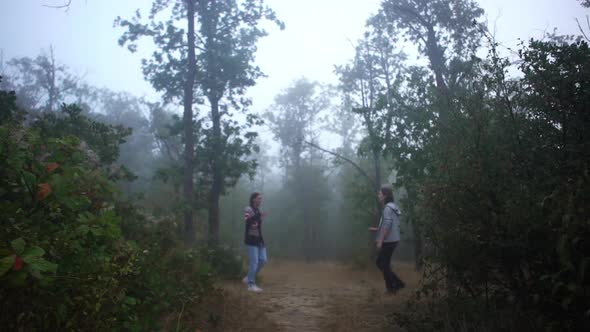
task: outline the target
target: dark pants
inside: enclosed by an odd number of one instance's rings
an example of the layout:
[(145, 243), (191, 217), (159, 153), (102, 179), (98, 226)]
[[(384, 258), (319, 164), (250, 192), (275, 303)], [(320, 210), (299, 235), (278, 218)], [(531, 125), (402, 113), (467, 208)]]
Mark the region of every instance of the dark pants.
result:
[(404, 282), (392, 271), (390, 263), (392, 255), (396, 247), (398, 242), (384, 242), (378, 254), (376, 262), (377, 267), (382, 271), (384, 278), (387, 290), (392, 292), (405, 286)]

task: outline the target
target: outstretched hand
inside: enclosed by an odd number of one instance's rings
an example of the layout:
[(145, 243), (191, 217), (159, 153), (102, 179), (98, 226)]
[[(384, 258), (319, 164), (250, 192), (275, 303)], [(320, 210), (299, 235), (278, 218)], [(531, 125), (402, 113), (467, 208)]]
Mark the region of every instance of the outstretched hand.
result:
[(247, 221), (251, 216), (252, 218), (252, 213), (246, 212), (244, 214), (244, 221)]
[(369, 227), (368, 230), (371, 231), (378, 231), (379, 228), (377, 227)]

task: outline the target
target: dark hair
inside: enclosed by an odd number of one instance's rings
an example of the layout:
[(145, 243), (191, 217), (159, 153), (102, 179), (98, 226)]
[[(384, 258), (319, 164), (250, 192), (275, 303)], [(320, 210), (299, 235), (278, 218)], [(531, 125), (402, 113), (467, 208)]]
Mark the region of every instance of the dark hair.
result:
[(381, 193), (385, 196), (383, 203), (384, 205), (390, 202), (394, 202), (394, 198), (393, 191), (390, 187), (384, 186), (380, 188)]
[(251, 207), (254, 207), (254, 200), (261, 194), (258, 192), (253, 192), (250, 196), (249, 203)]

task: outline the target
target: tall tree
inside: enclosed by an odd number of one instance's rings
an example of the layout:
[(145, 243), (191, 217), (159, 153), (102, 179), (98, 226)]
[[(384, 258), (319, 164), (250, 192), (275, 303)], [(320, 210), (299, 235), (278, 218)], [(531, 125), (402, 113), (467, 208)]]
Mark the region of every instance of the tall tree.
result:
[[(344, 93), (349, 95), (351, 99), (349, 111), (356, 113), (361, 117), (362, 125), (366, 135), (362, 141), (359, 150), (360, 154), (368, 154), (372, 160), (373, 175), (372, 191), (377, 192), (382, 184), (383, 177), (382, 158), (385, 142), (389, 140), (394, 117), (400, 105), (399, 97), (397, 98), (405, 69), (403, 63), (405, 57), (404, 53), (396, 48), (397, 38), (394, 32), (373, 21), (369, 23), (367, 32), (356, 48), (355, 58), (348, 65), (336, 67), (336, 71), (340, 77), (340, 88)], [(375, 215), (380, 215), (380, 204), (375, 200)]]
[(62, 64), (57, 64), (52, 47), (50, 47), (49, 54), (42, 53), (35, 58), (24, 57), (11, 59), (7, 63), (5, 79), (1, 87), (5, 89), (15, 90), (18, 98), (19, 105), (26, 109), (33, 111), (56, 111), (58, 106), (63, 102), (72, 101), (67, 98), (72, 96), (77, 88), (79, 79), (69, 71), (68, 67)]
[[(153, 183), (158, 186), (159, 190), (153, 190), (146, 196), (153, 206), (157, 206), (157, 211), (175, 211), (182, 210), (182, 204), (178, 203), (182, 201), (183, 193), (182, 194), (183, 185), (183, 127), (182, 118), (177, 114), (165, 108), (165, 106), (158, 103), (149, 104), (151, 115), (151, 124), (150, 131), (153, 135), (155, 144), (154, 155), (156, 162), (156, 170), (153, 179)], [(196, 127), (195, 137), (199, 137), (201, 135)]]
[(192, 208), (192, 201), (194, 194), (193, 172), (194, 166), (194, 138), (193, 115), (194, 89), (197, 69), (195, 49), (195, 3), (191, 0), (186, 0), (186, 11), (188, 24), (187, 39), (188, 52), (187, 69), (183, 86), (184, 95), (183, 102), (183, 115), (184, 131), (185, 149), (184, 154), (185, 162), (183, 182), (183, 193), (188, 204), (185, 208), (185, 214), (184, 219), (187, 242), (193, 242), (195, 237)]
[(281, 163), (285, 170), (284, 186), (291, 193), (293, 205), (291, 208), (298, 223), (303, 223), (303, 246), (304, 254), (307, 260), (316, 257), (318, 242), (318, 223), (322, 221), (318, 213), (325, 198), (323, 186), (322, 162), (314, 149), (310, 149), (305, 143), (317, 141), (316, 120), (322, 111), (329, 109), (329, 98), (318, 89), (319, 84), (303, 79), (299, 79), (277, 96), (267, 115), (274, 135), (281, 143)]
[[(115, 24), (126, 29), (119, 41), (120, 46), (126, 45), (131, 52), (137, 51), (137, 40), (142, 37), (150, 37), (156, 46), (151, 58), (142, 60), (143, 74), (156, 90), (163, 93), (164, 100), (169, 103), (174, 102), (182, 103), (183, 107), (184, 147), (183, 187), (184, 201), (184, 231), (185, 239), (189, 244), (195, 241), (195, 232), (193, 216), (194, 184), (193, 176), (194, 162), (194, 119), (193, 106), (195, 102), (196, 76), (197, 72), (196, 53), (195, 21), (196, 17), (196, 0), (154, 0), (149, 16), (150, 24), (141, 23), (142, 18), (139, 9), (131, 20), (124, 20), (119, 17), (115, 20)], [(171, 16), (164, 22), (159, 19), (159, 14), (167, 13)], [(187, 31), (175, 25), (180, 24), (186, 26)]]
[[(229, 142), (230, 136), (240, 137), (240, 127), (231, 118), (230, 107), (247, 114), (250, 102), (244, 95), (247, 88), (255, 85), (257, 79), (263, 75), (260, 69), (253, 64), (258, 39), (266, 35), (266, 31), (258, 26), (263, 19), (277, 23), (281, 28), (283, 23), (276, 19), (275, 13), (264, 5), (264, 0), (247, 0), (239, 2), (235, 0), (217, 0), (215, 1), (199, 1), (197, 8), (200, 23), (201, 52), (198, 58), (201, 70), (198, 81), (202, 90), (210, 105), (211, 130), (205, 132), (210, 134), (207, 142), (212, 153), (208, 156), (212, 178), (208, 201), (209, 219), (209, 244), (213, 246), (219, 243), (219, 200), (225, 189), (227, 177), (232, 178), (230, 173), (238, 170), (239, 159), (244, 153), (248, 154), (253, 142), (253, 133), (246, 134), (245, 142), (241, 139), (234, 139)], [(250, 115), (247, 124), (255, 124), (256, 120)], [(227, 101), (224, 105), (219, 104), (223, 100)], [(246, 166), (242, 171), (248, 171)]]
[[(393, 157), (399, 160), (411, 160), (412, 167), (403, 166), (401, 174), (405, 175), (404, 184), (408, 185), (410, 198), (414, 200), (419, 193), (413, 190), (411, 182), (423, 176), (429, 160), (428, 153), (423, 147), (431, 140), (441, 135), (448, 135), (453, 124), (461, 110), (455, 107), (453, 92), (464, 90), (474, 64), (473, 55), (480, 44), (481, 36), (481, 28), (477, 21), (484, 13), (474, 0), (387, 0), (382, 3), (380, 12), (370, 19), (371, 24), (389, 32), (396, 31), (396, 35), (413, 42), (417, 45), (418, 52), (428, 60), (429, 70), (434, 76), (434, 83), (430, 84), (429, 73), (419, 67), (413, 67), (404, 80), (405, 87), (399, 91), (403, 106), (386, 134), (388, 138), (385, 143), (389, 152), (396, 151)], [(412, 213), (406, 215), (407, 220), (411, 219), (416, 243), (417, 263), (422, 249), (422, 237)], [(435, 95), (440, 102), (431, 99), (430, 86), (434, 86)]]
[[(151, 59), (142, 61), (145, 76), (158, 91), (163, 91), (164, 101), (171, 102), (182, 98), (184, 109), (184, 141), (185, 145), (184, 188), (185, 199), (188, 205), (194, 203), (194, 171), (202, 175), (202, 167), (195, 168), (195, 151), (194, 122), (192, 106), (195, 102), (204, 103), (204, 98), (209, 102), (211, 111), (209, 119), (198, 122), (206, 126), (202, 132), (206, 137), (196, 137), (199, 142), (207, 145), (203, 151), (213, 152), (199, 159), (206, 163), (213, 180), (204, 182), (211, 185), (208, 195), (209, 223), (209, 245), (217, 245), (219, 238), (219, 197), (224, 192), (226, 176), (230, 171), (230, 164), (249, 152), (252, 146), (247, 143), (240, 147), (244, 141), (250, 142), (253, 137), (252, 133), (241, 134), (243, 127), (233, 120), (224, 121), (224, 117), (231, 118), (231, 108), (246, 112), (250, 102), (244, 95), (247, 88), (255, 84), (255, 80), (263, 74), (253, 63), (257, 40), (267, 32), (257, 26), (262, 19), (268, 19), (282, 25), (276, 18), (274, 12), (264, 5), (263, 0), (249, 0), (238, 3), (234, 0), (187, 1), (155, 0), (152, 7), (149, 25), (140, 23), (141, 16), (138, 12), (132, 21), (117, 19), (116, 23), (128, 29), (120, 39), (121, 46), (127, 44), (131, 52), (137, 49), (136, 40), (143, 35), (151, 37), (157, 48)], [(187, 206), (185, 217), (186, 230), (189, 240), (193, 240), (192, 206)], [(171, 16), (167, 22), (158, 21), (155, 16), (163, 12), (169, 12)], [(180, 21), (188, 21), (188, 32), (185, 39), (184, 30), (175, 26)], [(253, 116), (247, 116), (247, 125), (253, 125), (257, 121)], [(249, 168), (234, 167), (243, 171)]]
[(448, 86), (453, 78), (458, 79), (457, 75), (451, 75), (451, 67), (470, 57), (479, 45), (481, 39), (481, 35), (477, 21), (484, 13), (474, 0), (387, 0), (382, 3), (381, 11), (372, 20), (381, 22), (393, 29), (400, 31), (408, 39), (418, 45), (418, 51), (428, 58), (431, 70), (434, 74), (437, 88), (441, 97), (446, 100), (445, 104), (450, 105)]
[(328, 130), (340, 137), (342, 141), (340, 150), (345, 157), (352, 157), (354, 154), (353, 148), (359, 132), (359, 125), (357, 121), (358, 120), (356, 116), (349, 111), (352, 109), (352, 99), (349, 93), (344, 93), (342, 96), (341, 102), (332, 113), (332, 117), (328, 119)]

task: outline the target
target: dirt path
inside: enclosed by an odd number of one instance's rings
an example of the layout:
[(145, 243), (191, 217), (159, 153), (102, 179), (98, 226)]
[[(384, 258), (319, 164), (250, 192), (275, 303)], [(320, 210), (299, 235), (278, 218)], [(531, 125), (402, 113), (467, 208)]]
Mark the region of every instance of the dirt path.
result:
[(407, 284), (408, 288), (395, 295), (385, 295), (382, 277), (376, 268), (365, 271), (354, 270), (346, 266), (332, 263), (307, 263), (288, 261), (278, 261), (266, 266), (261, 273), (260, 286), (265, 290), (261, 293), (247, 292), (245, 285), (235, 282), (224, 284), (224, 288), (239, 305), (237, 309), (243, 319), (226, 326), (226, 330), (247, 331), (368, 331), (391, 331), (391, 326), (387, 326), (385, 314), (393, 308), (404, 304), (411, 292), (417, 285), (418, 278), (410, 264), (397, 263), (394, 269)]

